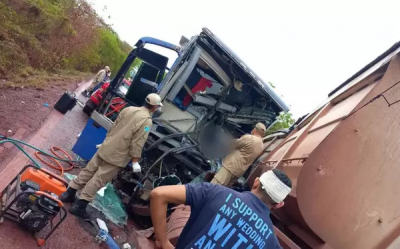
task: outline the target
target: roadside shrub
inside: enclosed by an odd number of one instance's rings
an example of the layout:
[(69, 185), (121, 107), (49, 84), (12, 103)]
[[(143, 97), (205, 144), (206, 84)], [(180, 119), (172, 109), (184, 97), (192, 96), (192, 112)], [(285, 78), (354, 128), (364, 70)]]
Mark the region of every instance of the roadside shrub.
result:
[(98, 16), (89, 3), (84, 0), (0, 0), (0, 78), (6, 78), (16, 74), (24, 77), (28, 74), (26, 68), (51, 72), (58, 70), (76, 70), (84, 72), (90, 71), (94, 72), (108, 64), (114, 73), (122, 63), (131, 49), (128, 43), (121, 41), (116, 33)]

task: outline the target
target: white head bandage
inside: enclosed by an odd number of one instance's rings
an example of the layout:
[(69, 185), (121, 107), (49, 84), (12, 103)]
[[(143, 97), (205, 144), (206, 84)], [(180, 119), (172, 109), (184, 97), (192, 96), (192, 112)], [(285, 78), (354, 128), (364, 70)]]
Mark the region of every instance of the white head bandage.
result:
[(272, 170), (269, 170), (261, 175), (260, 180), (263, 189), (264, 189), (274, 202), (278, 203), (282, 202), (291, 191), (291, 188), (289, 187), (278, 178)]

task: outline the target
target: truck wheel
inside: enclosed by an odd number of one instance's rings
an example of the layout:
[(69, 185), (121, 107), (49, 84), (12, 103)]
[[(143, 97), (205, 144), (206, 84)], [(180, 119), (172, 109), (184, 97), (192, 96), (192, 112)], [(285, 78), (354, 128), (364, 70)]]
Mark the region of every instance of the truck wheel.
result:
[(97, 106), (94, 102), (89, 99), (85, 104), (85, 106), (83, 108), (83, 112), (89, 116), (91, 116), (92, 113)]

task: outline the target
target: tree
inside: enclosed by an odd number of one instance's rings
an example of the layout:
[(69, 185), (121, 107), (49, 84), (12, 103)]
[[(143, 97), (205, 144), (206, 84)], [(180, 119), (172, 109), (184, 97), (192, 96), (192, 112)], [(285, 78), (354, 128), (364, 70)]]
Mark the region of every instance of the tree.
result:
[(276, 131), (289, 128), (291, 126), (292, 126), (295, 121), (293, 118), (291, 113), (287, 112), (281, 112), (279, 116), (278, 115), (277, 120), (272, 127), (270, 127), (266, 133), (266, 135), (268, 135)]
[(26, 68), (32, 68), (36, 70), (53, 71), (61, 69), (71, 69), (96, 72), (107, 64), (113, 71), (117, 71), (132, 48), (128, 43), (121, 41), (117, 34), (96, 12), (87, 0), (0, 0), (0, 77), (16, 75), (20, 72), (24, 73)]
[[(281, 112), (279, 116), (278, 115), (277, 120), (274, 124), (266, 133), (266, 135), (268, 135), (274, 132), (279, 130), (286, 129), (292, 126), (295, 121), (293, 118), (291, 113), (287, 112)], [(272, 82), (268, 82), (268, 83), (272, 88), (276, 88), (276, 87)]]

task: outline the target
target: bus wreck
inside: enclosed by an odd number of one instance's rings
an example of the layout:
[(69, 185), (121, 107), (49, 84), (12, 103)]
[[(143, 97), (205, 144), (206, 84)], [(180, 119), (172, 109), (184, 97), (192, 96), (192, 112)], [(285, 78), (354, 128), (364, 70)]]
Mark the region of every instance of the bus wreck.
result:
[[(142, 170), (141, 174), (135, 174), (128, 168), (122, 171), (113, 182), (121, 198), (143, 227), (151, 226), (148, 202), (150, 190), (157, 186), (172, 184), (182, 184), (194, 181), (203, 181), (218, 169), (222, 158), (227, 154), (228, 145), (231, 140), (251, 131), (254, 124), (261, 122), (267, 126), (271, 125), (281, 111), (288, 111), (288, 107), (274, 91), (271, 86), (263, 81), (208, 29), (204, 28), (200, 34), (189, 39), (181, 39), (180, 47), (152, 38), (143, 38), (139, 40), (106, 91), (102, 95), (102, 101), (92, 116), (95, 121), (107, 130), (118, 112), (114, 103), (116, 98), (124, 101), (123, 106), (141, 106), (149, 93), (157, 92), (161, 96), (163, 103), (163, 109), (153, 115), (153, 125), (143, 151), (141, 162)], [(149, 44), (175, 51), (178, 57), (171, 67), (167, 67), (169, 58), (146, 48)], [(135, 73), (131, 84), (125, 93), (118, 91), (136, 64), (140, 64)], [(235, 187), (244, 188), (244, 182), (241, 178)]]

